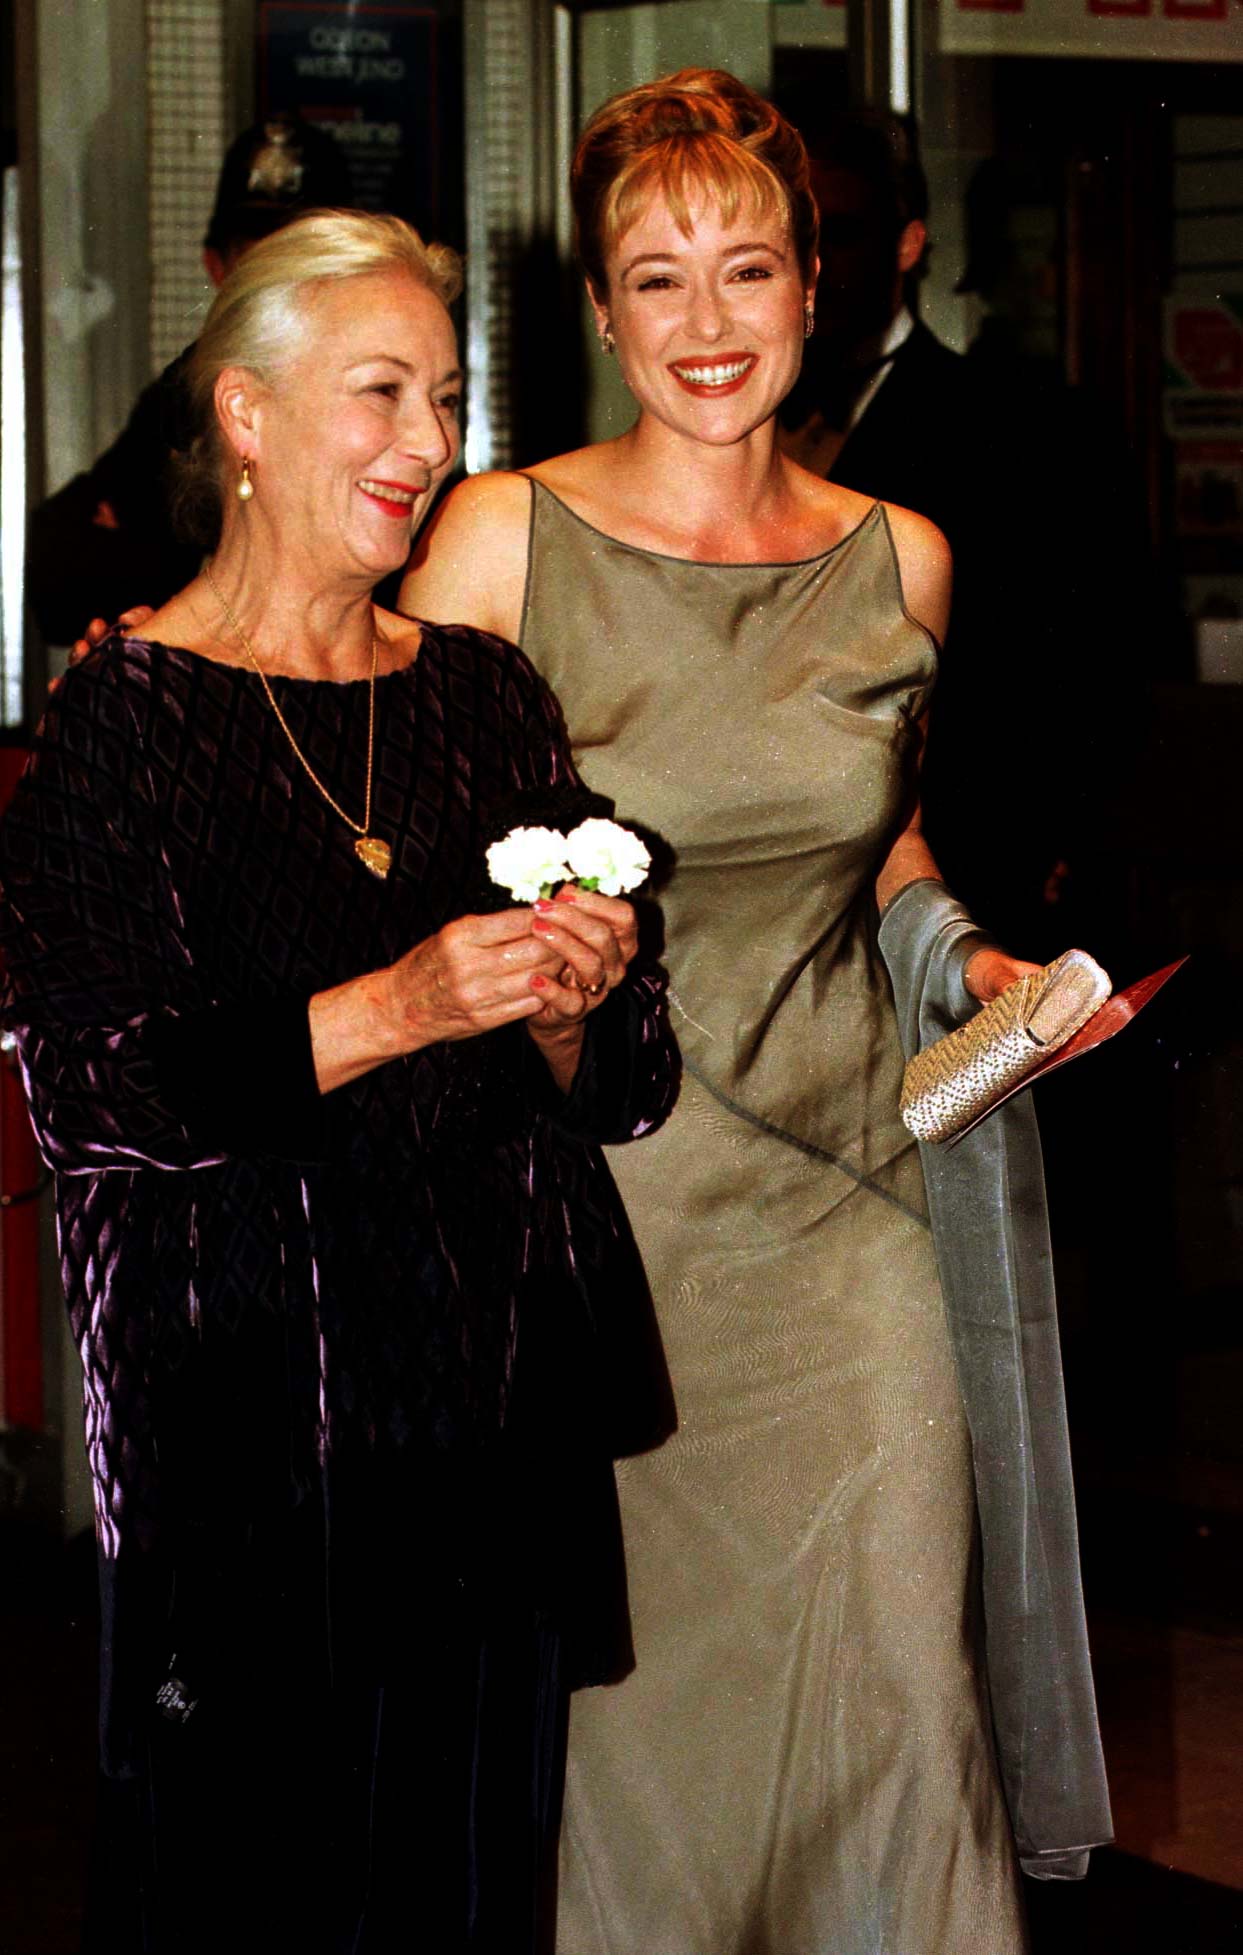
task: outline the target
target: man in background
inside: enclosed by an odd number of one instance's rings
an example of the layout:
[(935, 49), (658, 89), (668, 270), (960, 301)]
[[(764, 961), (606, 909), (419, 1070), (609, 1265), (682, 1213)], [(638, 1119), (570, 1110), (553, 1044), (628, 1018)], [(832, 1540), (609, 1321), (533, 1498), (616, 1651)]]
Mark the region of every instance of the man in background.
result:
[(919, 511), (947, 535), (955, 563), (953, 617), (941, 660), (922, 784), (925, 830), (949, 884), (984, 924), (1022, 955), (1048, 958), (1082, 937), (1106, 954), (1114, 923), (1103, 914), (1102, 844), (1113, 792), (1128, 758), (1126, 727), (1150, 667), (1153, 578), (1145, 519), (1126, 458), (1069, 388), (1035, 366), (964, 357), (941, 344), (916, 315), (918, 280), (929, 249), (927, 187), (908, 128), (891, 117), (864, 111), (821, 120), (803, 103), (794, 112), (808, 144), (822, 224), (816, 322), (800, 379), (783, 409), (783, 446), (803, 464), (865, 494)]
[[(114, 618), (137, 600), (156, 608), (194, 576), (201, 552), (181, 540), (172, 523), (171, 457), (194, 438), (182, 379), (189, 348), (142, 392), (122, 433), (89, 470), (73, 479), (32, 512), (27, 538), (27, 597), (44, 638), (52, 644), (70, 644), (94, 617)], [(241, 133), (225, 154), (202, 257), (208, 277), (216, 287), (248, 247), (308, 208), (353, 204), (347, 162), (335, 139), (296, 116), (275, 115)]]

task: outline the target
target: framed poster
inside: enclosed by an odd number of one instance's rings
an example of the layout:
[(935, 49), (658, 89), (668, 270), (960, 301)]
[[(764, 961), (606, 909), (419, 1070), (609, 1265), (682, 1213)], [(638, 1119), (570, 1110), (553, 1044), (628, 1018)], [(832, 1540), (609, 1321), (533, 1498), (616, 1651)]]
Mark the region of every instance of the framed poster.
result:
[(1164, 420), (1173, 444), (1175, 527), (1179, 534), (1194, 536), (1238, 536), (1243, 534), (1243, 294), (1185, 295), (1168, 298), (1165, 308), (1164, 367)]
[(409, 219), (426, 235), (454, 241), (455, 217), (460, 208), (460, 101), (445, 98), (458, 87), (458, 60), (444, 61), (445, 29), (453, 36), (458, 23), (434, 6), (399, 0), (260, 0), (258, 11), (258, 90), (261, 112), (292, 109), (330, 132), (346, 151), (357, 203), (364, 209), (391, 211)]

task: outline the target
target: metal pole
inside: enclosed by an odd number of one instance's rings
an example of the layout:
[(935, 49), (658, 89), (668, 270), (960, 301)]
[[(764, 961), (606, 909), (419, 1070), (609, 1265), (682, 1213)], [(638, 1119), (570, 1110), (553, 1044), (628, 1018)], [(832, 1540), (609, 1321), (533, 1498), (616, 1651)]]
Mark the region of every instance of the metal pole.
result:
[(466, 462), (470, 472), (511, 465), (515, 458), (516, 415), (514, 357), (517, 332), (516, 301), (523, 264), (539, 239), (555, 232), (555, 101), (556, 29), (550, 0), (465, 0), (463, 15), (465, 66), (467, 254), (466, 350), (469, 385)]
[(847, 0), (848, 52), (852, 103), (857, 107), (870, 107), (908, 114), (912, 106), (913, 0)]

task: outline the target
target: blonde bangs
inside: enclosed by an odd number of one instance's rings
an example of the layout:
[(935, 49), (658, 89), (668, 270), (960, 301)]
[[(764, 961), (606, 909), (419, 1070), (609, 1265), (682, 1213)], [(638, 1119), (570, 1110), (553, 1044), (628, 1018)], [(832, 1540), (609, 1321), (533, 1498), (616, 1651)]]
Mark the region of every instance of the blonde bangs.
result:
[(735, 139), (709, 130), (674, 133), (641, 150), (621, 169), (609, 189), (601, 213), (601, 234), (606, 254), (614, 249), (656, 198), (664, 199), (682, 235), (691, 237), (695, 220), (709, 202), (714, 204), (724, 225), (729, 226), (744, 212), (763, 218), (775, 218), (788, 233), (792, 231), (789, 195), (783, 181), (770, 166)]

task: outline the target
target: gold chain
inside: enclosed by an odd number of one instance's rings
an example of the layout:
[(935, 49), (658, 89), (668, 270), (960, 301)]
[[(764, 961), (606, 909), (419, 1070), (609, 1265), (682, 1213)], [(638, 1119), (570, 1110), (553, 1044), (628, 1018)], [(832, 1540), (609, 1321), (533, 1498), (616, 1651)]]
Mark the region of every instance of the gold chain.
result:
[(205, 561), (204, 570), (211, 588), (261, 683), (270, 706), (299, 763), (323, 799), (361, 839), (354, 846), (363, 864), (380, 877), (387, 875), (392, 853), (385, 842), (370, 835), (375, 723), (375, 691), (378, 657), (378, 640), (373, 628), (371, 639), (371, 666), (369, 688), (369, 724), (364, 818), (361, 824), (351, 818), (335, 799), (313, 769), (300, 747), (282, 712), (266, 674), (260, 665), (251, 643), (214, 577), (210, 562)]

